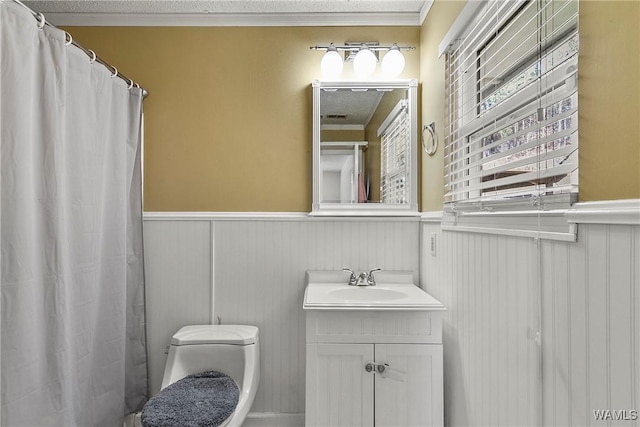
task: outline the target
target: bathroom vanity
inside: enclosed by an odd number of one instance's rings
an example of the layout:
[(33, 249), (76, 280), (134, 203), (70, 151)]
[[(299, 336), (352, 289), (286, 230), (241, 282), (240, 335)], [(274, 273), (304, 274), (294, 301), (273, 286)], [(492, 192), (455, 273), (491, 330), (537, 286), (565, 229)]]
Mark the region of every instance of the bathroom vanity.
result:
[(414, 284), (412, 272), (376, 272), (376, 286), (347, 286), (348, 274), (338, 271), (308, 271), (303, 307), (306, 313), (306, 397), (305, 422), (307, 426), (422, 426), (443, 425), (443, 399), (442, 304)]

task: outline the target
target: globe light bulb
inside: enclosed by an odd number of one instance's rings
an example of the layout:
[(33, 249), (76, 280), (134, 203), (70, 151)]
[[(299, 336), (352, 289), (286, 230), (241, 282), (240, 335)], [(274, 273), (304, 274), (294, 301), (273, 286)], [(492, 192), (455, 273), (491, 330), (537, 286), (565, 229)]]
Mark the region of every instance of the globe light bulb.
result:
[(401, 74), (405, 66), (405, 59), (398, 46), (394, 44), (391, 48), (385, 55), (382, 60), (381, 66), (384, 73), (391, 77), (396, 77)]
[(333, 78), (337, 77), (341, 74), (343, 67), (343, 60), (340, 54), (338, 53), (336, 48), (331, 44), (326, 53), (323, 57), (320, 64), (322, 73), (325, 78)]
[(355, 74), (361, 77), (366, 77), (372, 74), (375, 70), (377, 62), (377, 59), (375, 55), (370, 49), (364, 47), (359, 50), (354, 59), (353, 65)]

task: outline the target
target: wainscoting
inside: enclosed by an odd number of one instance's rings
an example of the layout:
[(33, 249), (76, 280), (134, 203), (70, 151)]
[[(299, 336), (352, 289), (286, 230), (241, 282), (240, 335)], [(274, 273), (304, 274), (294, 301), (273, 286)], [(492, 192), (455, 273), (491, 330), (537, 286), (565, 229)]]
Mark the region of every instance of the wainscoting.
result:
[(144, 228), (145, 238), (147, 282), (147, 305), (150, 383), (152, 394), (159, 390), (166, 358), (165, 349), (173, 333), (183, 325), (215, 322), (219, 316), (223, 323), (253, 324), (260, 328), (261, 361), (260, 385), (252, 410), (257, 413), (300, 414), (304, 413), (304, 336), (305, 326), (302, 306), (306, 270), (351, 268), (358, 271), (378, 267), (391, 270), (414, 270), (418, 282), (419, 258), (419, 218), (334, 219), (312, 218), (302, 215), (146, 214)]
[[(430, 249), (422, 255), (422, 282), (425, 289), (447, 307), (443, 321), (445, 409), (445, 425), (537, 425), (540, 380), (539, 376), (540, 356), (535, 340), (538, 329), (537, 294), (536, 243), (531, 239), (476, 233), (441, 231), (439, 222), (427, 222), (422, 225), (423, 247)], [(431, 235), (435, 234), (436, 245), (435, 256), (430, 251)]]
[[(606, 425), (640, 426), (640, 420), (597, 422), (592, 410), (624, 411), (629, 419), (640, 406), (640, 210), (636, 202), (622, 214), (608, 215), (608, 208), (588, 203), (566, 217), (578, 224), (577, 242), (460, 231), (442, 231), (440, 217), (408, 218), (312, 218), (302, 214), (145, 214), (146, 284), (150, 379), (151, 393), (158, 392), (166, 359), (165, 349), (173, 333), (183, 325), (214, 322), (255, 324), (260, 328), (262, 376), (248, 425), (302, 425), (304, 408), (304, 315), (301, 306), (307, 269), (374, 268), (414, 271), (418, 283), (447, 306), (443, 324), (445, 383), (445, 425), (552, 425), (563, 426)], [(431, 250), (432, 234), (435, 238), (435, 254)]]
[[(617, 216), (597, 215), (570, 215), (578, 224), (577, 242), (570, 242), (441, 230), (439, 221), (433, 220), (422, 223), (421, 283), (423, 287), (448, 308), (443, 321), (443, 337), (445, 361), (445, 425), (523, 425), (568, 426), (613, 425), (638, 426), (640, 421), (631, 411), (640, 411), (640, 211), (636, 208)], [(626, 420), (596, 421), (593, 410), (619, 411), (615, 415)], [(435, 256), (430, 252), (432, 233), (436, 241)]]

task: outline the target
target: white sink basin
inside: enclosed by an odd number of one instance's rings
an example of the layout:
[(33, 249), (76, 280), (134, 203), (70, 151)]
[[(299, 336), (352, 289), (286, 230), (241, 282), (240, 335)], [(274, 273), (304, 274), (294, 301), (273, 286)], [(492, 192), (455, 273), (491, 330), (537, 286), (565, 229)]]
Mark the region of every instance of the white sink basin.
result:
[(350, 302), (381, 302), (395, 300), (402, 298), (406, 298), (406, 294), (400, 291), (387, 289), (383, 289), (376, 287), (367, 286), (365, 287), (354, 287), (334, 289), (329, 291), (327, 295), (332, 298), (339, 299)]
[(341, 271), (307, 271), (307, 287), (305, 291), (303, 306), (304, 310), (444, 310), (444, 306), (438, 301), (419, 287), (413, 284), (413, 274), (409, 272), (402, 272), (382, 271), (375, 273), (376, 286), (349, 286), (347, 283), (349, 275)]

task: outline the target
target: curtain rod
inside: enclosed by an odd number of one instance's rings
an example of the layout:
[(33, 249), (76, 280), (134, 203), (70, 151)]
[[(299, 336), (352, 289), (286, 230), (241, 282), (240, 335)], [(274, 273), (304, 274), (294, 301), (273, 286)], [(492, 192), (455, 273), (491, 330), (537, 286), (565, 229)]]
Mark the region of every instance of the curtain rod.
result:
[[(70, 44), (78, 48), (86, 54), (90, 59), (91, 63), (96, 62), (100, 63), (113, 73), (111, 77), (117, 77), (124, 81), (128, 84), (130, 90), (134, 85), (142, 90), (143, 97), (148, 97), (148, 91), (140, 86), (140, 85), (117, 70), (117, 68), (111, 65), (96, 55), (94, 51), (85, 48), (73, 40), (71, 34), (66, 31), (62, 30), (65, 34), (65, 44), (68, 45)], [(58, 27), (46, 21), (45, 16), (43, 13), (36, 12), (23, 3), (19, 0), (11, 0), (31, 13), (37, 21), (40, 29), (47, 25), (53, 28), (59, 29)]]

